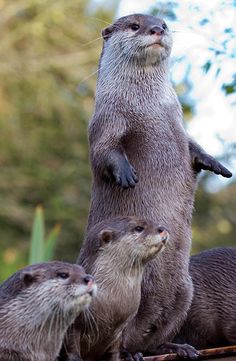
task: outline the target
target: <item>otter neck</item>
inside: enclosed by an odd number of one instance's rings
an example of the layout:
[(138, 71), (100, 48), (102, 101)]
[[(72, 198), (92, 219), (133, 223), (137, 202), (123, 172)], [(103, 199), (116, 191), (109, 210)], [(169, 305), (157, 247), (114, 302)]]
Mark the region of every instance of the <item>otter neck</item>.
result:
[[(140, 280), (140, 283), (142, 278), (143, 272), (143, 267), (142, 263), (135, 259), (130, 260), (129, 256), (125, 262), (126, 255), (121, 256), (120, 259), (122, 261), (114, 263), (114, 259), (117, 259), (116, 252), (112, 255), (112, 251), (108, 258), (107, 255), (101, 255), (97, 261), (94, 266), (93, 274), (100, 288), (103, 284), (106, 287), (107, 284), (115, 288), (119, 291), (120, 287), (119, 283), (126, 283), (128, 287), (133, 287), (133, 283), (132, 280), (136, 280), (136, 285)], [(124, 261), (126, 265), (124, 268)]]
[(130, 60), (127, 64), (124, 60), (123, 62), (119, 59), (111, 59), (107, 60), (106, 57), (102, 57), (101, 61), (98, 76), (96, 96), (104, 94), (116, 93), (120, 86), (123, 90), (127, 88), (127, 84), (134, 84), (137, 86), (143, 87), (143, 83), (145, 82), (145, 87), (149, 86), (147, 85), (163, 88), (170, 84), (169, 77), (169, 58), (165, 59), (155, 64), (145, 64), (142, 62), (140, 62), (136, 59)]

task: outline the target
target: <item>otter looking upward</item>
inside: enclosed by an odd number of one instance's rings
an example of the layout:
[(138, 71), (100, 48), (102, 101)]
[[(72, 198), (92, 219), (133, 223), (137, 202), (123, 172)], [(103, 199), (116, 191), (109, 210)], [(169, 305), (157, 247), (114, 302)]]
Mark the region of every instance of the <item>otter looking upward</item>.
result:
[[(89, 127), (90, 156), (93, 174), (93, 182), (90, 211), (88, 223), (88, 230), (99, 221), (119, 215), (126, 216), (134, 215), (138, 217), (160, 222), (170, 231), (170, 245), (157, 259), (150, 262), (145, 271), (142, 284), (142, 296), (138, 314), (129, 326), (124, 338), (126, 347), (133, 352), (156, 352), (158, 347), (164, 343), (170, 341), (180, 328), (185, 318), (192, 299), (192, 282), (188, 271), (189, 255), (191, 243), (191, 221), (197, 172), (201, 169), (208, 169), (229, 178), (231, 173), (190, 139), (183, 126), (183, 115), (179, 101), (169, 79), (169, 60), (172, 44), (171, 32), (164, 21), (153, 16), (137, 14), (120, 18), (114, 24), (103, 30), (104, 44), (100, 61), (96, 95), (95, 111)], [(177, 348), (180, 355), (182, 350)]]

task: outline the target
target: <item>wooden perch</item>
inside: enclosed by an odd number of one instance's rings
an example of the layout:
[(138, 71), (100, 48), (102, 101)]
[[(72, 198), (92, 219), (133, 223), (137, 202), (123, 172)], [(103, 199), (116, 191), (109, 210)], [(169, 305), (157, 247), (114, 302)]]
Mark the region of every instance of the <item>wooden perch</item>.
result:
[[(236, 350), (236, 346), (226, 346), (228, 347), (224, 347), (208, 349), (200, 350), (200, 355), (198, 359), (196, 360), (209, 360), (217, 358), (225, 358), (225, 360), (236, 360)], [(180, 360), (182, 359), (176, 355), (178, 354), (167, 354), (163, 355), (155, 356), (144, 357), (144, 361), (165, 361), (176, 360)], [(231, 355), (235, 355), (233, 358), (229, 358), (229, 356), (233, 356)], [(182, 360), (186, 360), (186, 357), (185, 359)]]

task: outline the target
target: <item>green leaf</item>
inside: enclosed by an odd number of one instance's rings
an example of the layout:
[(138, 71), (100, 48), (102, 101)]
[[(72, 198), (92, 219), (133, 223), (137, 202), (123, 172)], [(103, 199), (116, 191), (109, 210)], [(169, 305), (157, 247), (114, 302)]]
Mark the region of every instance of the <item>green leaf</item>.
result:
[(211, 67), (212, 63), (209, 61), (207, 61), (202, 67), (203, 70), (206, 74), (208, 72)]
[(32, 230), (31, 238), (30, 253), (29, 262), (30, 264), (42, 262), (44, 259), (44, 233), (45, 235), (44, 220), (43, 209), (41, 206), (37, 206), (35, 212), (35, 213)]
[(61, 228), (62, 227), (58, 224), (57, 226), (56, 224), (49, 234), (45, 242), (44, 247), (44, 261), (50, 261), (53, 259), (55, 248), (57, 242), (58, 236), (60, 232)]

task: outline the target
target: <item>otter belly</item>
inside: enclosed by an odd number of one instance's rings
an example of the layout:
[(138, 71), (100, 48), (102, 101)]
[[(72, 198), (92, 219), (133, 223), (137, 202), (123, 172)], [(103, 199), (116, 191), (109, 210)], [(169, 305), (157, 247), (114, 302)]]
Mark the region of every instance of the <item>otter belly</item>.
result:
[(134, 188), (124, 189), (120, 187), (111, 181), (106, 181), (95, 177), (92, 192), (90, 213), (88, 227), (89, 227), (106, 218), (119, 215), (130, 216), (134, 215), (162, 223), (166, 226), (173, 222), (188, 223), (191, 218), (194, 197), (195, 183), (195, 176), (191, 166), (190, 159), (182, 157), (181, 153), (170, 148), (168, 152), (164, 149), (165, 157), (161, 151), (165, 147), (161, 147), (154, 153), (150, 151), (142, 152), (142, 146), (140, 150), (127, 149), (127, 156), (131, 164), (138, 173), (139, 181)]

